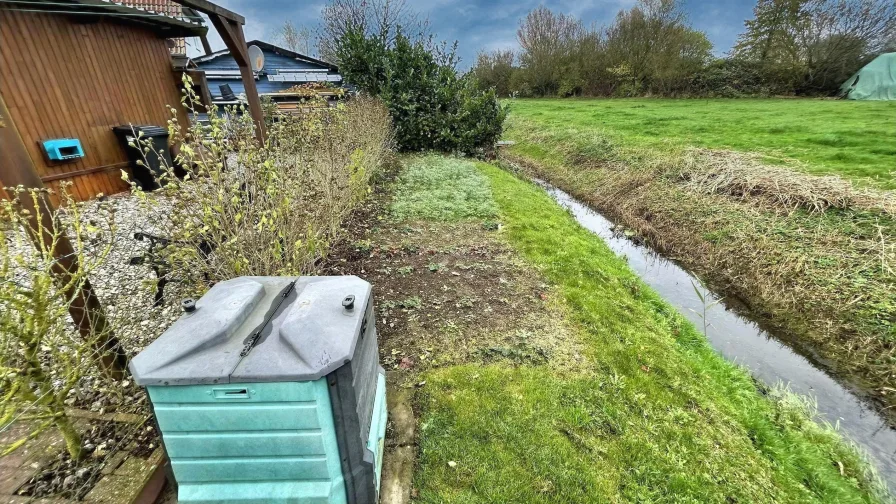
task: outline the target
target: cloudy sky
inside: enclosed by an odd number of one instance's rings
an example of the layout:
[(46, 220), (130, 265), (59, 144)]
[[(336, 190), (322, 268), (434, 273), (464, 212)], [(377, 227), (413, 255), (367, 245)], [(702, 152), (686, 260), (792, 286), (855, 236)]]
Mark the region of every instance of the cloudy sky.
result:
[[(430, 20), (434, 32), (441, 40), (458, 41), (458, 52), (462, 59), (460, 66), (465, 69), (470, 66), (479, 50), (517, 48), (516, 31), (520, 20), (532, 9), (543, 4), (555, 11), (577, 16), (587, 24), (609, 24), (620, 9), (632, 7), (636, 0), (549, 0), (540, 2), (536, 0), (407, 0), (412, 7)], [(273, 42), (273, 35), (278, 26), (289, 20), (297, 26), (313, 27), (317, 25), (325, 0), (306, 2), (294, 0), (216, 0), (218, 4), (246, 17), (245, 34), (247, 40), (259, 39)], [(717, 55), (722, 55), (728, 51), (743, 28), (743, 21), (750, 17), (755, 0), (684, 0), (684, 7), (693, 26), (705, 32), (713, 43)], [(214, 50), (225, 46), (212, 27), (209, 38)]]

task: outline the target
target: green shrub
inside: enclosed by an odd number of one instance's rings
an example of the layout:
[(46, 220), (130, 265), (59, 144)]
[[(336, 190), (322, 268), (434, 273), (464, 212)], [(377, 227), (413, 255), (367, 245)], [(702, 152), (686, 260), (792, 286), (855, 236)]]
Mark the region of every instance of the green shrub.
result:
[(440, 143), (436, 146), (442, 151), (458, 151), (469, 154), (475, 153), (479, 148), (491, 148), (499, 139), (503, 132), (503, 123), (507, 113), (507, 108), (500, 105), (498, 101), (496, 91), (491, 89), (484, 91), (480, 90), (472, 78), (466, 77), (458, 81), (458, 87), (455, 102), (457, 107), (449, 120), (444, 121), (443, 129), (440, 133)]
[(688, 94), (700, 96), (721, 97), (732, 97), (765, 96), (789, 94), (794, 93), (793, 80), (794, 71), (778, 65), (740, 58), (726, 58), (715, 60), (694, 74), (688, 87)]
[(506, 111), (499, 102), (494, 90), (482, 90), (476, 84), (472, 75), (458, 76), (455, 67), (456, 60), (453, 50), (429, 47), (422, 41), (413, 41), (399, 31), (392, 43), (356, 30), (349, 30), (336, 45), (340, 69), (346, 80), (359, 87), (362, 91), (381, 98), (386, 105), (393, 121), (398, 149), (405, 151), (435, 150), (473, 154), (492, 147), (502, 133)]

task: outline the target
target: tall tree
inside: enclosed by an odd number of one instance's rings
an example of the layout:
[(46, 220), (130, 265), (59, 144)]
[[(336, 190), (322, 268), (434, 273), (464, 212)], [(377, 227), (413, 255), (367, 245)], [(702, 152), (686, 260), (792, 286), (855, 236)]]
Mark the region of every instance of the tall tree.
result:
[(297, 28), (291, 21), (287, 21), (275, 31), (274, 38), (277, 43), (283, 47), (292, 51), (308, 55), (311, 50), (311, 45), (312, 35), (310, 30), (305, 27)]
[(777, 66), (776, 71), (783, 69), (789, 72), (801, 90), (809, 92), (834, 92), (843, 80), (888, 47), (896, 32), (896, 3), (892, 0), (758, 0), (754, 13), (754, 18), (745, 22), (745, 32), (739, 37), (733, 55)]
[(799, 45), (800, 33), (805, 31), (808, 19), (805, 9), (808, 0), (759, 0), (754, 8), (754, 18), (745, 22), (746, 31), (739, 36), (734, 49), (735, 55), (766, 62), (793, 64), (800, 60)]
[(497, 50), (489, 52), (482, 52), (478, 53), (476, 63), (471, 71), (481, 86), (487, 89), (493, 87), (499, 96), (508, 96), (510, 93), (510, 82), (514, 69), (513, 65), (516, 57), (512, 50)]
[(844, 80), (885, 49), (890, 37), (896, 32), (896, 0), (809, 0), (805, 8), (808, 12), (809, 25), (802, 38), (808, 72), (806, 80), (807, 89), (820, 91), (837, 90)]
[(529, 12), (522, 22), (517, 33), (522, 50), (520, 57), (521, 65), (525, 68), (532, 91), (541, 95), (549, 95), (556, 94), (560, 88), (563, 73), (569, 66), (571, 56), (575, 50), (577, 43), (586, 32), (582, 24), (576, 17), (554, 12), (542, 5)]
[(636, 92), (650, 91), (667, 94), (682, 86), (692, 74), (704, 66), (710, 60), (712, 45), (704, 33), (690, 27), (678, 0), (639, 0), (638, 4), (630, 10), (620, 12), (615, 21), (606, 31), (606, 48), (608, 61), (614, 68), (621, 69), (616, 73), (631, 79)]

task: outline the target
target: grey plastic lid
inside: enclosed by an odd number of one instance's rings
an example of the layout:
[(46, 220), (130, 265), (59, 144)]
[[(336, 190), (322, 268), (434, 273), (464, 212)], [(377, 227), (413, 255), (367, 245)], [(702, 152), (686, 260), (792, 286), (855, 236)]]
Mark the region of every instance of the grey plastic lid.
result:
[[(197, 302), (195, 311), (185, 314), (154, 342), (130, 362), (130, 371), (139, 385), (172, 385), (317, 380), (348, 362), (354, 352), (371, 293), (371, 284), (355, 276), (335, 277), (242, 277), (218, 283)], [(349, 296), (355, 296), (352, 309), (344, 307), (342, 302)]]

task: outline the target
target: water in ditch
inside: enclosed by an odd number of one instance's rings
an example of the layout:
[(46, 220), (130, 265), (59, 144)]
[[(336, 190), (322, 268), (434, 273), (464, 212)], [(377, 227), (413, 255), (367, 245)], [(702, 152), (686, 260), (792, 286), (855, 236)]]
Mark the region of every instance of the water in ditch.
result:
[[(719, 298), (708, 292), (705, 301), (707, 308), (707, 337), (711, 345), (726, 358), (749, 369), (753, 376), (769, 385), (787, 384), (792, 391), (815, 398), (820, 415), (832, 424), (838, 425), (842, 432), (871, 456), (880, 474), (892, 491), (896, 491), (896, 431), (874, 409), (804, 357), (798, 354), (753, 322), (726, 307), (724, 299), (715, 305)], [(698, 327), (703, 328), (702, 314), (705, 304), (695, 292), (694, 285), (700, 285), (699, 280), (677, 264), (613, 231), (613, 223), (568, 194), (543, 182), (539, 182), (558, 203), (569, 209), (580, 224), (603, 239), (616, 254), (626, 258), (631, 268), (650, 286)]]

